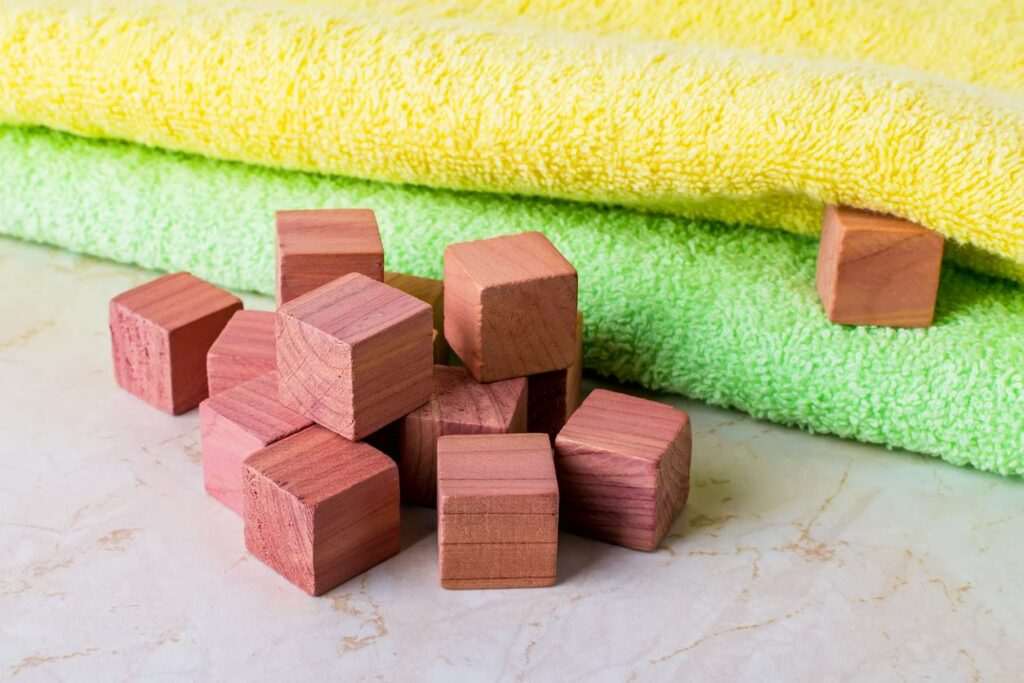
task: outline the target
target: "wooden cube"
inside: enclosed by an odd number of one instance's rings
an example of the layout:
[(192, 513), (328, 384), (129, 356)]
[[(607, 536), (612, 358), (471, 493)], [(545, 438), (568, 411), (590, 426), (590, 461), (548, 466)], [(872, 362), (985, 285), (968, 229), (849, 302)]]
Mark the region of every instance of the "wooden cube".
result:
[[(443, 300), (443, 282), (439, 280), (391, 272), (384, 272), (384, 283), (412, 295), (431, 306), (433, 314), (433, 325), (435, 331), (443, 331), (444, 316)], [(448, 346), (443, 334), (434, 334), (434, 364), (446, 364), (448, 357)]]
[(412, 296), (358, 273), (351, 273), (285, 304), (278, 311), (276, 334), (280, 400), (288, 407), (347, 438), (358, 441), (427, 402), (433, 386), (432, 316), (428, 305)]
[(188, 273), (182, 272), (161, 277), (114, 297), (109, 303), (109, 318), (115, 378), (119, 386), (163, 411), (175, 415), (195, 408), (208, 395), (206, 359), (209, 349), (234, 313), (242, 308), (242, 302), (236, 297)]
[(525, 378), (518, 378), (485, 384), (477, 383), (465, 368), (435, 365), (433, 369), (433, 392), (429, 401), (400, 420), (401, 429), (399, 466), (402, 502), (431, 506), (436, 505), (437, 489), (436, 450), (438, 437), (451, 434), (467, 434), (510, 433), (526, 431), (527, 385)]
[(527, 430), (531, 432), (546, 432), (553, 439), (579, 405), (582, 368), (582, 359), (583, 345), (582, 341), (583, 325), (583, 314), (577, 314), (576, 349), (573, 364), (568, 368), (529, 376)]
[(361, 273), (380, 282), (383, 278), (383, 247), (374, 213), (365, 209), (316, 210), (279, 211), (276, 215), (277, 249), (277, 304), (280, 305), (346, 274)]
[(440, 437), (437, 444), (439, 565), (441, 586), (447, 588), (507, 588), (549, 586), (556, 582), (557, 566), (559, 488), (555, 476), (550, 441), (545, 434), (501, 434), (497, 435), (452, 435)]
[(240, 515), (243, 511), (242, 492), (242, 465), (245, 459), (257, 451), (283, 438), (312, 425), (309, 419), (283, 406), (278, 400), (277, 372), (271, 371), (204, 400), (200, 405), (200, 418), (203, 472), (205, 488), (209, 494)]
[(274, 312), (240, 310), (235, 313), (209, 350), (207, 357), (207, 375), (210, 397), (276, 369), (275, 323), (276, 317)]
[(899, 327), (928, 327), (933, 320), (944, 245), (943, 236), (917, 225), (894, 217), (849, 208), (828, 206), (825, 212), (817, 268), (816, 288), (828, 317), (834, 323)]
[(348, 440), (318, 426), (312, 426), (276, 442), (250, 456), (243, 465), (244, 508), (244, 531), (246, 546), (251, 553), (285, 578), (312, 595), (320, 595), (396, 554), (400, 544), (399, 522), (400, 512), (397, 468), (392, 460), (367, 444)]
[(532, 232), (471, 242), (448, 245), (444, 253), (445, 299), (445, 336), (450, 346), (478, 381), (492, 381), (568, 368), (573, 363), (576, 343), (577, 271), (541, 233)]
[(582, 535), (645, 551), (654, 551), (685, 504), (688, 493), (691, 452), (691, 426), (687, 413), (664, 404), (607, 390), (594, 390), (572, 416), (555, 440), (555, 463), (561, 494), (562, 527)]

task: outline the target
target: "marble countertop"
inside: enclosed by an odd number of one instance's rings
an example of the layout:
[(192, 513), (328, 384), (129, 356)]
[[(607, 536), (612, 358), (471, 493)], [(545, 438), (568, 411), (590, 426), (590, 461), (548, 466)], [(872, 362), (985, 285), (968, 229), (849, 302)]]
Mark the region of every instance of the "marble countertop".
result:
[[(79, 680), (452, 680), (565, 681), (698, 680), (1017, 680), (1024, 670), (1024, 484), (912, 455), (800, 432), (680, 398), (660, 397), (689, 411), (695, 428), (690, 503), (657, 553), (639, 553), (565, 534), (560, 537), (559, 583), (551, 589), (449, 592), (438, 588), (433, 510), (403, 508), (403, 550), (399, 555), (318, 599), (306, 596), (245, 553), (240, 519), (203, 493), (197, 413), (170, 418), (114, 387), (106, 321), (108, 298), (151, 277), (152, 273), (32, 245), (0, 239), (0, 291), (4, 291), (0, 351), (0, 677), (18, 681)], [(244, 297), (249, 308), (271, 308), (263, 297)]]

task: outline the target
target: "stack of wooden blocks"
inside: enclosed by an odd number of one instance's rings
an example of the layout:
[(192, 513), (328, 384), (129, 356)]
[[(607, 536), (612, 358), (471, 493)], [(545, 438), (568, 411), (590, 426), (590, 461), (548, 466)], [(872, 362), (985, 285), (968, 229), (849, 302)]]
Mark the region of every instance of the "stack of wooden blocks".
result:
[[(246, 546), (253, 555), (308, 593), (319, 595), (399, 552), (400, 502), (437, 507), (440, 581), (448, 589), (549, 586), (556, 581), (559, 522), (578, 533), (641, 550), (654, 550), (686, 502), (691, 445), (688, 415), (665, 404), (598, 389), (579, 406), (583, 322), (577, 307), (577, 271), (541, 233), (526, 233), (451, 245), (444, 252), (444, 281), (384, 272), (384, 250), (373, 212), (364, 210), (280, 211), (277, 216), (277, 312), (245, 311), (236, 297), (184, 272), (166, 276), (113, 298), (109, 308), (116, 380), (123, 388), (174, 415), (199, 406), (205, 487), (212, 496), (243, 517)], [(462, 365), (449, 365), (449, 347)]]

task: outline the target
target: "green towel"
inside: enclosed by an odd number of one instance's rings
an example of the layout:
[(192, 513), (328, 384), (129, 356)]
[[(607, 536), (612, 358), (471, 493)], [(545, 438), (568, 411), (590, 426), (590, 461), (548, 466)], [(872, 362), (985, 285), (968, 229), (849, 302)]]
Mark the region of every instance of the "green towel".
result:
[(228, 287), (273, 292), (273, 211), (286, 208), (367, 207), (377, 211), (389, 269), (439, 277), (444, 245), (450, 242), (531, 229), (544, 231), (579, 269), (581, 306), (586, 316), (586, 365), (606, 375), (740, 409), (768, 420), (938, 456), (952, 462), (1009, 475), (1024, 475), (1024, 298), (1020, 287), (945, 265), (934, 327), (922, 330), (840, 327), (826, 322), (814, 291), (816, 242), (799, 236), (576, 203), (450, 192), (267, 169), (159, 151), (117, 142), (92, 141), (40, 129), (0, 128), (0, 167), (5, 184), (0, 197), (0, 232), (157, 269), (185, 269)]

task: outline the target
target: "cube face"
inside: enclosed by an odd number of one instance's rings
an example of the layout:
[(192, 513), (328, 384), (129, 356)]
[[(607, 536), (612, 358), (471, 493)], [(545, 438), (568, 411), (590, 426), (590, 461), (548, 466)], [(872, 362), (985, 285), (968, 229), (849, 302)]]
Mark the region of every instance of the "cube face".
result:
[(944, 241), (940, 235), (909, 222), (892, 217), (841, 207), (826, 207), (819, 253), (816, 283), (820, 298), (830, 320), (842, 324), (905, 327), (925, 327), (932, 323), (940, 273)]
[(449, 349), (443, 334), (444, 324), (444, 281), (392, 272), (384, 272), (384, 283), (417, 298), (431, 306), (433, 316), (434, 338), (434, 362), (439, 365), (447, 363)]
[(207, 352), (231, 317), (242, 305), (238, 298), (188, 273), (176, 273), (159, 278), (113, 298), (110, 303), (110, 327), (115, 377), (118, 385), (166, 413), (179, 414), (195, 408), (207, 395), (206, 360)]
[(604, 390), (595, 390), (572, 416), (555, 440), (555, 462), (561, 493), (563, 526), (582, 535), (640, 550), (652, 551), (656, 548), (685, 504), (688, 493), (692, 439), (690, 423), (686, 413), (661, 403)]
[(441, 585), (446, 588), (509, 588), (546, 586), (555, 584), (557, 572), (558, 490), (548, 436), (543, 434), (504, 434), (500, 435), (454, 435), (442, 437), (438, 443), (438, 516), (439, 566)]
[(275, 312), (241, 310), (235, 313), (209, 350), (207, 357), (207, 371), (209, 394), (213, 396), (276, 369)]
[(376, 219), (372, 211), (363, 209), (279, 211), (276, 215), (277, 245), (277, 304), (281, 305), (348, 273), (361, 273), (377, 281), (383, 280), (383, 248)]
[(554, 585), (557, 579), (557, 541), (538, 543), (526, 543), (504, 542), (489, 544), (450, 544), (443, 546), (439, 561), (442, 588), (453, 589), (520, 588), (544, 587)]
[(359, 274), (349, 274), (290, 302), (279, 308), (276, 333), (280, 399), (286, 406), (349, 439), (360, 439), (380, 429), (426, 402), (432, 391), (432, 332), (430, 307), (411, 296)]
[(399, 466), (402, 498), (404, 502), (428, 506), (436, 505), (437, 489), (436, 448), (438, 437), (455, 434), (494, 434), (524, 432), (526, 428), (527, 387), (525, 377), (485, 384), (477, 383), (465, 368), (435, 365), (433, 369), (433, 392), (428, 402), (401, 419), (400, 451)]
[(525, 233), (473, 242), (449, 245), (445, 251), (445, 335), (451, 347), (478, 381), (492, 381), (568, 368), (572, 364), (575, 353), (578, 278), (575, 269), (541, 233)]
[(312, 425), (311, 421), (283, 406), (278, 400), (277, 373), (270, 372), (207, 399), (200, 404), (200, 419), (204, 483), (207, 493), (241, 516), (243, 512), (242, 493), (242, 465), (245, 459), (257, 451), (285, 437)]
[(313, 425), (253, 454), (243, 465), (245, 533), (246, 545), (252, 554), (293, 583), (312, 595), (319, 595), (357, 575), (397, 553), (399, 549), (399, 498), (397, 470), (392, 460), (367, 444), (349, 441), (318, 426)]

